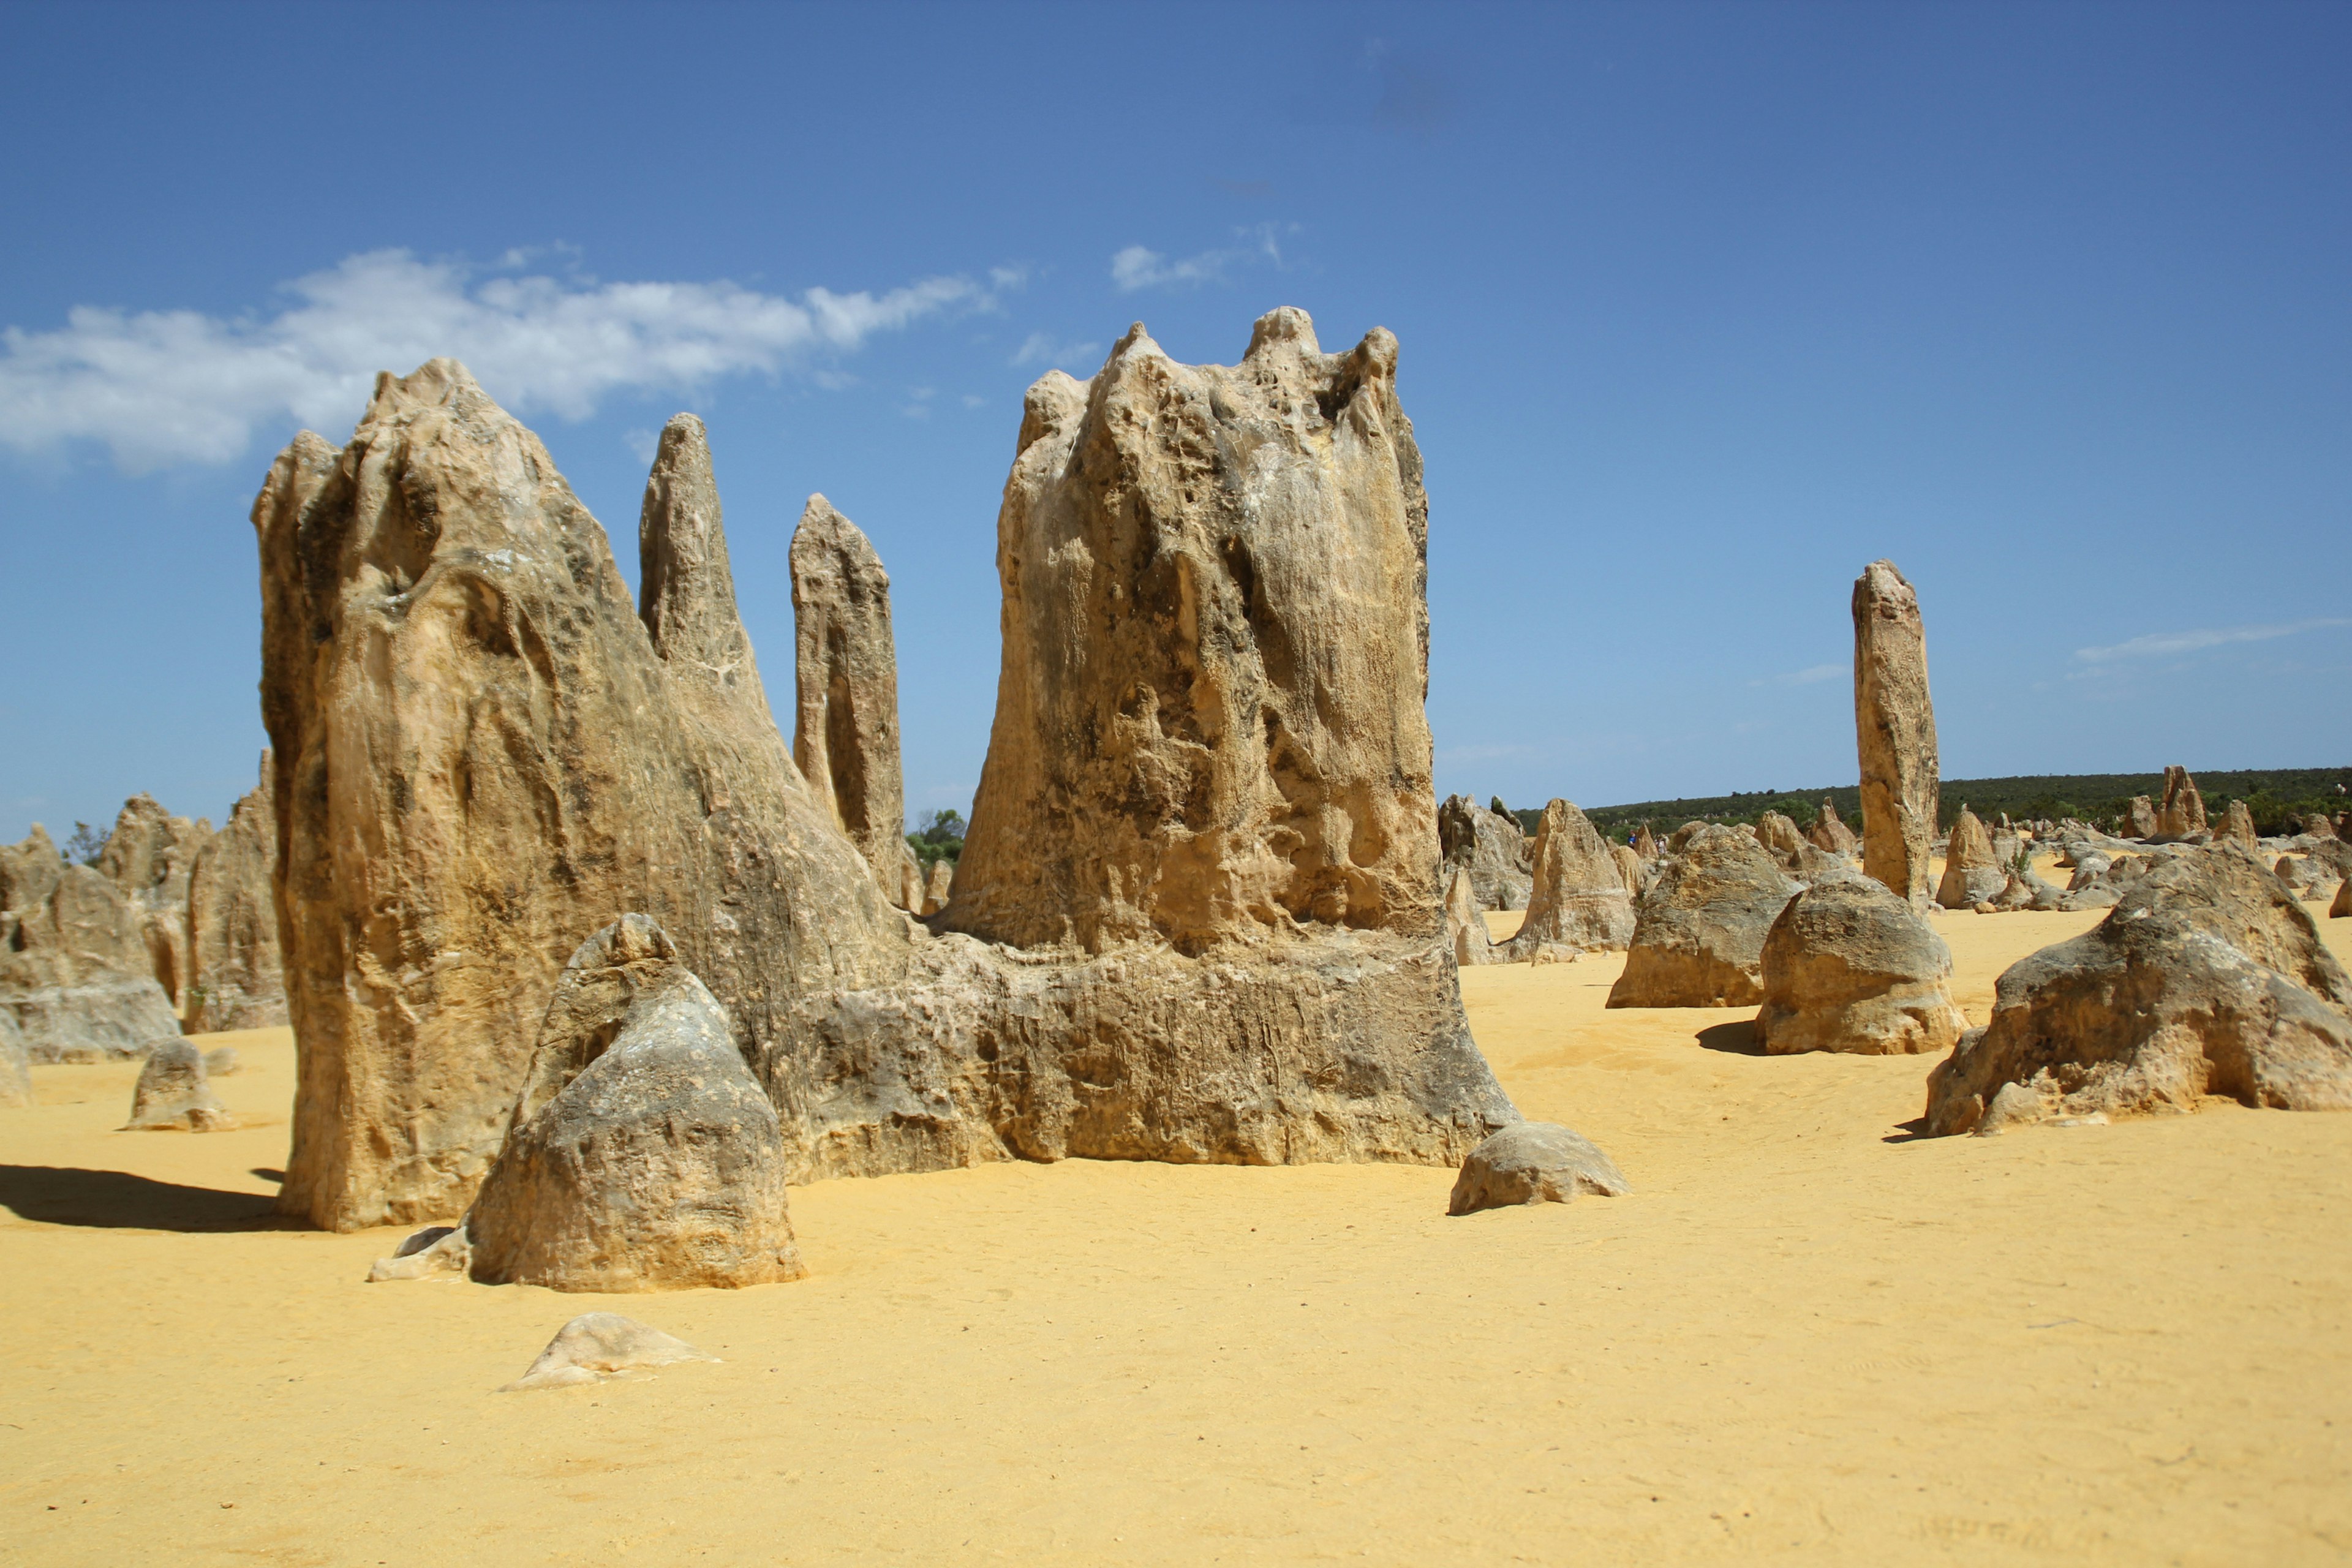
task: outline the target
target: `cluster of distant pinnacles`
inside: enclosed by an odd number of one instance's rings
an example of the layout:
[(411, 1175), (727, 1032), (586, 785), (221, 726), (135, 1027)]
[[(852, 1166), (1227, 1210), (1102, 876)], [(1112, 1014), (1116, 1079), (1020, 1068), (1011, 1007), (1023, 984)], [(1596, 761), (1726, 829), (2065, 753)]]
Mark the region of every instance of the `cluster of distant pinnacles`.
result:
[[(299, 1065), (282, 1209), (327, 1228), (423, 1225), (372, 1278), (461, 1278), (593, 1291), (762, 1284), (801, 1276), (785, 1189), (809, 1178), (1076, 1157), (1264, 1163), (1380, 1160), (1459, 1165), (1450, 1213), (1631, 1190), (1610, 1158), (1566, 1127), (1524, 1121), (1472, 1041), (1459, 994), (1462, 966), (1626, 952), (1610, 1006), (1752, 1008), (1763, 1052), (1946, 1053), (1929, 1076), (1924, 1131), (1941, 1135), (2193, 1109), (2210, 1095), (2294, 1110), (2352, 1109), (2352, 985), (2304, 904), (2352, 889), (2352, 848), (2325, 817), (2265, 841), (2236, 802), (2215, 828), (2183, 770), (2116, 836), (2074, 821), (1988, 826), (1963, 810), (1935, 875), (1938, 764), (1918, 598), (1891, 562), (1872, 563), (1853, 594), (1863, 821), (1685, 826), (1609, 846), (1572, 803), (1551, 801), (1530, 840), (1502, 808), (1434, 798), (1425, 710), (1427, 494), (1386, 331), (1328, 355), (1300, 310), (1262, 317), (1238, 366), (1178, 364), (1137, 327), (1088, 383), (1053, 372), (1031, 388), (998, 527), (1004, 612), (998, 708), (968, 837), (951, 870), (914, 866), (905, 838), (887, 576), (867, 539), (818, 496), (793, 541), (795, 741), (786, 747), (739, 618), (707, 433), (687, 414), (665, 429), (640, 515), (641, 597), (632, 604), (604, 535), (537, 441), (450, 360), (383, 378), (351, 443), (301, 434), (277, 459), (253, 510), (263, 578), (264, 779), (218, 835), (134, 798), (93, 867), (68, 863), (41, 832), (0, 854), (0, 1100), (27, 1097), (26, 1062), (145, 1057), (131, 1125), (201, 1131), (235, 1124), (181, 1032), (292, 1024)], [(1971, 1029), (1954, 1002), (1932, 910), (2111, 910), (2099, 926), (2011, 966), (1987, 1026)], [(582, 1320), (543, 1384), (627, 1365), (638, 1325)], [(1491, 942), (1486, 910), (1524, 909), (1516, 935)], [(2032, 858), (2054, 848), (2069, 886), (2043, 881)]]

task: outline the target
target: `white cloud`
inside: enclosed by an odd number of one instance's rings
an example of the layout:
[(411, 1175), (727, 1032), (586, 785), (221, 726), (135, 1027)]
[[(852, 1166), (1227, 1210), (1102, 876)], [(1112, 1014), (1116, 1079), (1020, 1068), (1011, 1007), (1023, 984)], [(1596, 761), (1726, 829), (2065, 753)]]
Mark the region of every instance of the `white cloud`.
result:
[(1082, 369), (1090, 374), (1102, 351), (1099, 342), (1059, 342), (1046, 331), (1030, 333), (1008, 363), (1016, 367), (1033, 364), (1066, 369)]
[(2352, 617), (2322, 617), (2290, 623), (2218, 628), (2201, 628), (2175, 633), (2145, 635), (2111, 646), (2075, 649), (2074, 658), (2095, 665), (2123, 659), (2189, 653), (2228, 644), (2268, 640), (2317, 629), (2352, 626)]
[(1172, 260), (1163, 254), (1138, 244), (1126, 247), (1113, 255), (1110, 266), (1111, 279), (1124, 291), (1177, 285), (1193, 285), (1222, 280), (1228, 266), (1262, 258), (1279, 267), (1283, 259), (1277, 237), (1277, 226), (1270, 223), (1234, 231), (1241, 245), (1205, 251), (1187, 258)]
[(177, 461), (226, 462), (244, 453), (257, 426), (290, 417), (334, 436), (352, 426), (379, 370), (407, 371), (436, 354), (459, 357), (500, 402), (515, 411), (583, 419), (614, 390), (694, 389), (730, 374), (773, 374), (807, 357), (854, 352), (867, 338), (944, 311), (991, 308), (990, 289), (964, 277), (930, 279), (878, 294), (813, 289), (792, 300), (723, 282), (573, 282), (548, 276), (491, 277), (477, 282), (462, 264), (422, 261), (402, 249), (360, 254), (285, 287), (295, 301), (275, 316), (226, 319), (184, 310), (138, 312), (79, 306), (58, 331), (0, 332), (0, 442), (31, 454), (82, 439), (106, 443), (120, 465), (135, 470)]
[(1848, 666), (1837, 663), (1827, 663), (1749, 681), (1751, 687), (1769, 685), (1795, 686), (1813, 684), (1839, 678), (1849, 673)]

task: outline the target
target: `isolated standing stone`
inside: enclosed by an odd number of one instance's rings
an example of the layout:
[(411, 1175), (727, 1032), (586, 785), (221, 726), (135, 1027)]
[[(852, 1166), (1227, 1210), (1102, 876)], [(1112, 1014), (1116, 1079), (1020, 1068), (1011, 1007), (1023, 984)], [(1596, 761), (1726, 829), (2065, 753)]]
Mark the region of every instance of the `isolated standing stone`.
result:
[[(792, 590), (796, 619), (797, 724), (793, 754), (803, 774), (887, 889), (904, 847), (904, 809), (895, 652), (887, 575), (866, 537), (820, 494), (809, 497), (791, 545)], [(917, 914), (925, 912), (920, 897), (906, 907)]]
[(1980, 820), (1964, 804), (1953, 825), (1947, 846), (1944, 868), (1937, 891), (1937, 902), (1946, 909), (1969, 909), (1979, 902), (1997, 897), (2008, 882), (2008, 873)]
[(1765, 940), (1774, 921), (1798, 889), (1759, 842), (1730, 828), (1711, 827), (1692, 837), (1681, 856), (1667, 862), (1653, 889), (1642, 900), (1624, 970), (1611, 989), (1607, 1006), (1677, 1007), (1748, 1006), (1763, 1001), (1761, 968)]
[(1445, 929), (1458, 964), (1465, 967), (1486, 964), (1496, 962), (1490, 934), (1475, 896), (1470, 868), (1457, 865), (1450, 869), (1444, 905)]
[(786, 1211), (787, 1153), (775, 1111), (742, 1060), (724, 1010), (682, 963), (667, 933), (642, 915), (629, 915), (583, 942), (556, 987), (506, 1139), (465, 1222), (475, 1280), (601, 1292), (751, 1285), (795, 1279), (803, 1274)]
[(1776, 811), (1766, 811), (1756, 823), (1756, 837), (1785, 871), (1796, 869), (1807, 841), (1792, 819)]
[(1939, 814), (1938, 754), (1929, 689), (1922, 618), (1915, 592), (1891, 561), (1873, 562), (1855, 583), (1852, 604), (1855, 635), (1855, 690), (1865, 871), (1919, 909), (1928, 902), (1930, 853)]
[(2000, 976), (1992, 1016), (1930, 1075), (1927, 1115), (1931, 1134), (1977, 1131), (1999, 1099), (2004, 1121), (2194, 1110), (2206, 1095), (2293, 1110), (2352, 1110), (2352, 983), (2291, 892), (2242, 847), (2226, 843), (2162, 858), (2095, 930), (2030, 955)]
[(135, 1086), (131, 1118), (124, 1130), (210, 1131), (233, 1130), (239, 1124), (210, 1089), (205, 1058), (185, 1039), (175, 1038), (160, 1043), (147, 1059)]
[(193, 1033), (278, 1026), (288, 1023), (274, 888), (276, 816), (272, 794), (275, 768), (269, 753), (264, 752), (259, 785), (238, 802), (225, 826), (200, 850), (189, 884), (188, 916), (191, 982), (185, 1001), (186, 1027)]
[(1630, 1184), (1604, 1153), (1576, 1132), (1558, 1123), (1521, 1121), (1498, 1131), (1479, 1144), (1465, 1160), (1449, 1200), (1448, 1215), (1457, 1216), (1486, 1209), (1549, 1202), (1570, 1203), (1582, 1194), (1618, 1196), (1631, 1193)]
[(2183, 838), (2208, 831), (2206, 810), (2195, 782), (2183, 766), (2168, 765), (2166, 770), (2162, 802), (2156, 814), (2158, 836)]
[(2132, 798), (2126, 808), (2123, 837), (2140, 839), (2153, 838), (2158, 835), (2158, 815), (2148, 796), (2140, 795)]
[(1439, 807), (1439, 837), (1444, 863), (1469, 870), (1474, 892), (1482, 910), (1524, 910), (1531, 886), (1529, 845), (1517, 820), (1505, 812), (1480, 807), (1465, 795), (1449, 796)]
[(1860, 840), (1835, 810), (1832, 801), (1825, 796), (1821, 804), (1814, 821), (1806, 833), (1810, 840), (1824, 852), (1844, 856), (1853, 855), (1860, 848)]
[(195, 859), (213, 832), (209, 822), (170, 816), (152, 797), (142, 793), (127, 799), (95, 865), (117, 886), (136, 914), (152, 973), (174, 1005), (184, 1002), (183, 992), (190, 973), (187, 921), (190, 877)]
[(1874, 879), (1848, 874), (1824, 879), (1795, 896), (1775, 921), (1765, 941), (1761, 967), (1764, 999), (1757, 1022), (1757, 1038), (1769, 1055), (1832, 1051), (1876, 1055), (1938, 1052), (1949, 1047), (1968, 1026), (1948, 990), (1952, 966), (1948, 946), (1909, 903)]
[(152, 971), (151, 955), (135, 912), (113, 882), (93, 868), (68, 863), (37, 824), (25, 841), (0, 847), (0, 1008), (11, 1013), (30, 1059), (37, 1062), (89, 1061), (138, 1056), (160, 1040), (178, 1038), (180, 1023)]
[(2233, 798), (2228, 805), (2218, 837), (2237, 843), (2251, 852), (2259, 849), (2259, 841), (2250, 810), (2244, 801)]
[(620, 1314), (598, 1311), (576, 1316), (559, 1331), (522, 1376), (498, 1392), (518, 1392), (603, 1382), (633, 1370), (701, 1361), (718, 1361), (684, 1341)]
[(1515, 957), (1527, 957), (1544, 948), (1561, 947), (1572, 952), (1624, 949), (1631, 940), (1635, 926), (1633, 902), (1610, 852), (1581, 811), (1567, 800), (1556, 799), (1548, 804), (1538, 826), (1534, 854), (1533, 884), (1526, 916), (1509, 948)]
[(1637, 855), (1646, 863), (1654, 862), (1661, 857), (1662, 850), (1648, 824), (1643, 822), (1637, 830), (1633, 847)]

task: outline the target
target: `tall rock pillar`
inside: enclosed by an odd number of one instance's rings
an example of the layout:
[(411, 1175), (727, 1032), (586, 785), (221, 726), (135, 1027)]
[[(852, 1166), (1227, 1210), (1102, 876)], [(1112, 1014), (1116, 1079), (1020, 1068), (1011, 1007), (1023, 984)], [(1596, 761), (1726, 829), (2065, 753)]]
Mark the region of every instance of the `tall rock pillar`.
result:
[[(820, 495), (811, 495), (791, 543), (790, 563), (796, 629), (797, 718), (793, 753), (802, 774), (866, 861), (879, 885), (898, 900), (906, 845), (895, 657), (887, 574), (866, 536)], [(910, 908), (920, 914), (920, 897)]]
[(1938, 821), (1939, 768), (1921, 615), (1915, 591), (1890, 560), (1874, 561), (1855, 583), (1851, 604), (1855, 632), (1854, 679), (1865, 872), (1922, 910), (1930, 902), (1929, 857)]

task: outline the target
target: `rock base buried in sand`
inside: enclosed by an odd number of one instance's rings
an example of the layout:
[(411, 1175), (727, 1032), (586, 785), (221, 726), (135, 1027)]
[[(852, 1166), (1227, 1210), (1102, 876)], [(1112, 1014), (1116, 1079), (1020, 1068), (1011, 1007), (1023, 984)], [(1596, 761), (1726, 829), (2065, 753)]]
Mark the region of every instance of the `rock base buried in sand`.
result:
[(574, 1318), (560, 1331), (521, 1378), (501, 1387), (498, 1392), (516, 1392), (597, 1383), (635, 1370), (696, 1361), (713, 1362), (719, 1360), (671, 1335), (614, 1312), (591, 1312)]
[(1523, 1121), (1501, 1130), (1482, 1142), (1465, 1160), (1450, 1195), (1448, 1214), (1458, 1216), (1485, 1209), (1550, 1202), (1569, 1203), (1585, 1193), (1612, 1197), (1631, 1192), (1630, 1184), (1603, 1152), (1572, 1130), (1557, 1123)]
[(205, 1058), (184, 1039), (159, 1043), (146, 1063), (136, 1084), (131, 1119), (123, 1130), (208, 1131), (234, 1130), (240, 1124), (210, 1090)]
[(1943, 1052), (1954, 1044), (1968, 1026), (1948, 988), (1953, 966), (1948, 946), (1907, 901), (1872, 878), (1847, 875), (1825, 879), (1791, 900), (1775, 921), (1765, 941), (1761, 963), (1764, 999), (1757, 1022), (1757, 1037), (1771, 1056), (1826, 1051), (1876, 1055)]

